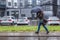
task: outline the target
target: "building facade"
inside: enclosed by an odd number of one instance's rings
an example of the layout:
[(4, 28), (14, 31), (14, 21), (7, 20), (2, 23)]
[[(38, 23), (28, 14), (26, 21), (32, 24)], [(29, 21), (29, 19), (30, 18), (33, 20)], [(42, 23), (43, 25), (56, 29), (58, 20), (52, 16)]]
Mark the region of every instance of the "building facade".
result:
[(53, 4), (52, 6), (53, 1), (51, 0), (46, 0), (44, 1), (45, 0), (41, 1), (41, 6), (44, 12), (46, 18), (51, 17), (49, 16), (53, 16)]
[[(45, 2), (45, 3), (48, 2), (53, 2), (49, 0), (29, 0), (31, 1), (27, 0), (23, 0), (25, 1), (21, 0), (22, 2), (20, 3), (24, 5), (22, 6), (21, 11), (21, 15), (24, 16), (31, 17), (32, 16), (31, 13), (31, 9), (36, 6), (39, 6)], [(52, 5), (45, 5), (41, 6), (46, 16), (47, 16), (47, 14), (50, 16), (54, 15), (53, 14), (53, 13), (52, 9), (53, 11)], [(32, 15), (36, 17), (36, 14)]]
[[(42, 5), (42, 9), (43, 9), (45, 14), (53, 15), (53, 5), (50, 4), (54, 1), (50, 0), (0, 0), (0, 15), (1, 17), (6, 16), (14, 16), (15, 18), (26, 17), (24, 16), (28, 17), (32, 17), (31, 13), (31, 9), (36, 6), (41, 6), (41, 4), (45, 4), (46, 3), (48, 5)], [(58, 12), (57, 10), (57, 15), (59, 15), (60, 13), (60, 0), (57, 0), (58, 10), (57, 8)], [(36, 14), (33, 15), (36, 16)]]
[(19, 4), (19, 0), (6, 0), (6, 9), (5, 16), (14, 16), (15, 18), (19, 18), (20, 14), (19, 15), (20, 11)]
[(57, 15), (60, 19), (60, 0), (57, 0), (58, 10)]
[(0, 0), (0, 17), (3, 17), (5, 14), (6, 2), (6, 0)]

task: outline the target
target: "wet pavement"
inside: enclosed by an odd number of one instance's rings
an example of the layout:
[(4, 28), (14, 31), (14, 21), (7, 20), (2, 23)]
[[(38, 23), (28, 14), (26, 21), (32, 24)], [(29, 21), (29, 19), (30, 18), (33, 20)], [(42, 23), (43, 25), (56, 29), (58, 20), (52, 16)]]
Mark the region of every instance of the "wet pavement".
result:
[(15, 33), (17, 32), (11, 33), (12, 32), (4, 33), (1, 32), (0, 35), (0, 40), (60, 40), (60, 32), (51, 32), (48, 34), (46, 34), (45, 32), (41, 32), (38, 34), (33, 33), (35, 32), (19, 32)]

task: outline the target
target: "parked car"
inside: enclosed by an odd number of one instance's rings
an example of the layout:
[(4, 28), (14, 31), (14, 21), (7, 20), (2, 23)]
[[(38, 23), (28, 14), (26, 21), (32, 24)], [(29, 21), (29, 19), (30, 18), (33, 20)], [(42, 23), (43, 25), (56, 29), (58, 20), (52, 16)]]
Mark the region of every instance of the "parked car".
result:
[(1, 25), (2, 18), (1, 16), (0, 19), (0, 23)]
[(2, 25), (13, 25), (17, 23), (17, 20), (12, 16), (5, 16), (1, 18), (0, 23)]
[(47, 24), (60, 24), (60, 19), (58, 17), (52, 16), (53, 17), (49, 17), (48, 20)]
[(19, 18), (17, 22), (17, 25), (22, 24), (27, 24), (28, 25), (30, 21), (27, 17), (21, 17), (23, 18)]

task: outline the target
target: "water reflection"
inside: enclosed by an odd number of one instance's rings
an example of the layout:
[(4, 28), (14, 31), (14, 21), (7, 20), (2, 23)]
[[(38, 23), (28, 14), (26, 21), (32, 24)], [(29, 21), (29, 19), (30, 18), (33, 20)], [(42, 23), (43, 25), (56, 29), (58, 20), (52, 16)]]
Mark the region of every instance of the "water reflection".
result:
[[(23, 35), (27, 36), (25, 35), (34, 36), (38, 36), (36, 37), (2, 37), (0, 36), (0, 40), (60, 40), (60, 37), (38, 37), (42, 35), (48, 35), (44, 33), (37, 34), (33, 33), (11, 33), (5, 34), (5, 33), (3, 34), (8, 36), (11, 35), (11, 36), (13, 35), (16, 36)], [(4, 35), (1, 33), (0, 35)]]
[(0, 40), (60, 40), (60, 37), (0, 37)]
[(49, 38), (47, 37), (39, 37), (39, 34), (36, 35), (38, 36), (37, 39), (40, 40), (47, 40)]

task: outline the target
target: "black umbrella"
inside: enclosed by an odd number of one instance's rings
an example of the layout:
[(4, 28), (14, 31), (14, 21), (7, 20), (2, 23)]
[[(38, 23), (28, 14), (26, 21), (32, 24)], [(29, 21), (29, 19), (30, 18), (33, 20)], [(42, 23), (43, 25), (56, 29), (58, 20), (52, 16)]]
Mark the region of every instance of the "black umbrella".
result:
[(38, 11), (42, 11), (42, 8), (39, 6), (35, 6), (37, 7), (32, 8), (31, 13), (37, 13)]
[[(43, 11), (41, 7), (39, 6), (35, 6), (37, 7), (32, 8), (31, 12), (32, 16), (33, 19), (34, 17), (34, 13), (37, 13), (39, 11)], [(48, 18), (47, 14), (44, 14), (44, 18), (48, 19), (46, 18)]]

